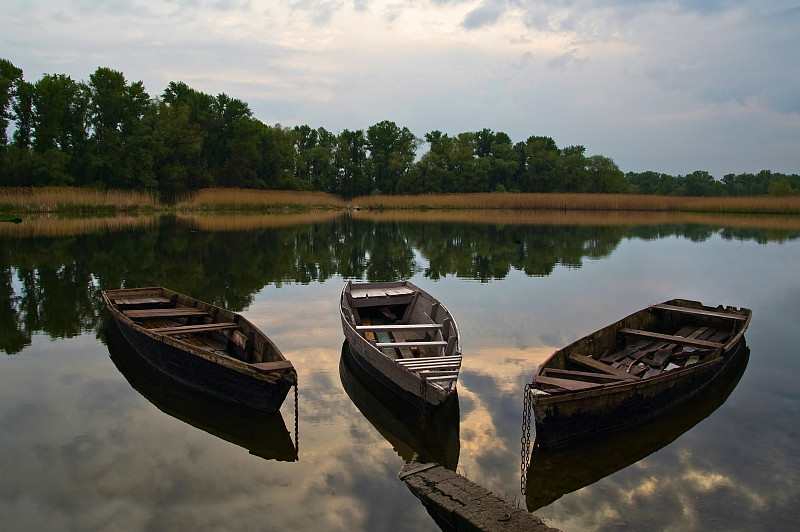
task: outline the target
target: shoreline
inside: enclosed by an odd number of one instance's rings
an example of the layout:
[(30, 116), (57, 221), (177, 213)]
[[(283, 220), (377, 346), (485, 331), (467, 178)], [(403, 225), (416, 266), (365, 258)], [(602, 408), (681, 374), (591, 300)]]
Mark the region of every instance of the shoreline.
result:
[(172, 204), (161, 202), (152, 194), (119, 190), (100, 191), (67, 187), (44, 187), (40, 188), (0, 188), (0, 221), (11, 221), (23, 215), (48, 214), (76, 215), (155, 214), (167, 213), (184, 214), (300, 214), (323, 211), (382, 212), (390, 211), (419, 212), (435, 211), (460, 212), (475, 210), (517, 212), (573, 212), (688, 213), (754, 215), (800, 215), (800, 195), (785, 197), (759, 196), (733, 197), (658, 196), (629, 194), (491, 193), (425, 195), (413, 196), (364, 196), (346, 200), (327, 193), (238, 189), (204, 189), (181, 198)]

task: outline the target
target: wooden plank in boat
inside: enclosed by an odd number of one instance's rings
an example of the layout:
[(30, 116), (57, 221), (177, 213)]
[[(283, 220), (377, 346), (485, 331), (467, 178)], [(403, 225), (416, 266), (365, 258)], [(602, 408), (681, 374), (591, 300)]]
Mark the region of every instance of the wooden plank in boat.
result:
[(438, 356), (424, 357), (417, 359), (397, 360), (398, 364), (405, 365), (416, 365), (430, 363), (448, 363), (446, 362), (460, 363), (462, 359), (462, 355), (454, 355), (450, 356)]
[(189, 308), (158, 308), (156, 309), (126, 310), (122, 311), (125, 315), (133, 319), (137, 319), (157, 317), (181, 317), (207, 315), (209, 313), (201, 309)]
[(590, 357), (573, 354), (568, 358), (572, 361), (580, 365), (606, 373), (630, 380), (637, 380), (638, 378), (634, 375), (630, 374), (625, 371), (614, 368), (611, 367)]
[(642, 330), (626, 328), (622, 328), (619, 332), (623, 334), (644, 337), (661, 340), (677, 344), (703, 347), (716, 348), (724, 346), (720, 343), (714, 342), (658, 333)]
[(585, 372), (570, 370), (566, 370), (551, 368), (546, 368), (544, 371), (546, 377), (564, 378), (588, 382), (603, 383), (610, 383), (628, 380), (620, 376), (590, 372)]
[(392, 348), (415, 347), (446, 347), (448, 342), (442, 341), (411, 341), (409, 342), (379, 342), (376, 347), (383, 348)]
[(271, 361), (251, 364), (251, 366), (261, 371), (269, 372), (270, 371), (275, 371), (293, 369), (293, 366), (291, 362), (286, 360), (280, 361)]
[(691, 308), (665, 304), (652, 305), (653, 308), (688, 314), (727, 319), (742, 321), (747, 320), (746, 316), (723, 312), (706, 310), (704, 309), (695, 309)]
[(415, 291), (407, 287), (402, 286), (400, 287), (383, 288), (381, 287), (359, 288), (353, 288), (351, 291), (351, 295), (353, 299), (370, 298), (392, 296), (413, 295)]
[(399, 324), (377, 325), (368, 325), (356, 326), (356, 330), (361, 332), (376, 331), (394, 332), (398, 331), (402, 332), (409, 331), (411, 332), (421, 330), (421, 331), (442, 329), (442, 324), (431, 323), (425, 324), (419, 323), (421, 324)]
[(569, 391), (579, 391), (600, 387), (604, 384), (596, 383), (592, 383), (567, 379), (556, 378), (537, 375), (533, 380), (534, 384), (549, 386), (554, 386)]
[(132, 297), (122, 297), (114, 298), (113, 300), (116, 304), (121, 305), (131, 305), (154, 304), (166, 304), (170, 303), (170, 299), (158, 296), (152, 297)]
[(211, 332), (238, 328), (237, 324), (228, 322), (230, 323), (215, 323), (194, 325), (169, 327), (150, 329), (150, 331), (157, 333), (170, 335), (175, 334), (196, 333)]

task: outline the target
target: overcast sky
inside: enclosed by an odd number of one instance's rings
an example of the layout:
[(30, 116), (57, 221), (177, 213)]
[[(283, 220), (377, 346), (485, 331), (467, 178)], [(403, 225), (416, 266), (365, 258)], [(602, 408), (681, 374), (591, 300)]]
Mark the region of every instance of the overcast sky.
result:
[(307, 0), (285, 1), (234, 0), (3, 0), (0, 6), (0, 55), (23, 70), (26, 81), (36, 82), (44, 73), (65, 74), (84, 82), (100, 66), (122, 71), (129, 81), (143, 81), (150, 96), (159, 96), (170, 81), (183, 81), (195, 89), (215, 95), (223, 92), (248, 103), (258, 119), (271, 125), (324, 127), (336, 134), (344, 129), (364, 129), (382, 120), (390, 120), (420, 136), (437, 129), (452, 135), (486, 128), (507, 133), (515, 143), (533, 135), (552, 136), (559, 146), (584, 145), (587, 155), (601, 154), (613, 158), (623, 171), (656, 170), (676, 175), (704, 169), (719, 179), (725, 174), (760, 171), (800, 172), (800, 0), (547, 0)]

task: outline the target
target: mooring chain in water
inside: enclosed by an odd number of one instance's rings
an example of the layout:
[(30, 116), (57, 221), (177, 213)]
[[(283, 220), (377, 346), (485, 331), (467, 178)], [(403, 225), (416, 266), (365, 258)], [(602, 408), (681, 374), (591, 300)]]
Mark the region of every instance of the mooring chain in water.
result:
[(299, 460), (299, 420), (298, 395), (298, 386), (295, 382), (294, 389), (294, 402), (295, 410), (294, 408), (295, 428), (295, 450)]
[(526, 495), (526, 486), (528, 462), (530, 457), (531, 447), (530, 437), (531, 427), (531, 401), (530, 397), (531, 387), (531, 383), (525, 384), (523, 403), (522, 435), (521, 440), (522, 447), (521, 452), (521, 491), (522, 495)]

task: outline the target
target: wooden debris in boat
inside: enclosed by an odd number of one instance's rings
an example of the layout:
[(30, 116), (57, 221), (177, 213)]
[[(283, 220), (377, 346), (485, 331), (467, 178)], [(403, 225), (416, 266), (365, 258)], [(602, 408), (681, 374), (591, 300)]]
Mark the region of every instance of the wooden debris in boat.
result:
[(609, 366), (590, 357), (573, 354), (568, 358), (572, 361), (578, 364), (606, 373), (619, 376), (626, 379), (636, 379), (636, 377), (624, 371)]

